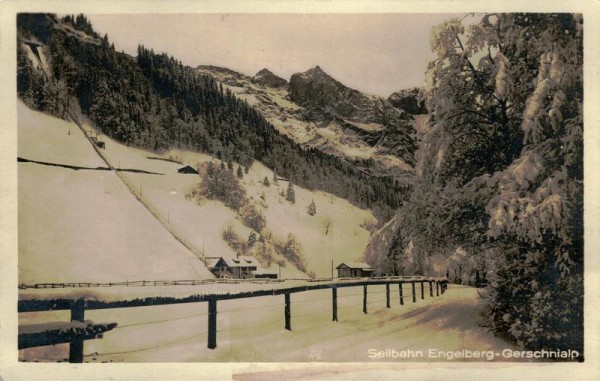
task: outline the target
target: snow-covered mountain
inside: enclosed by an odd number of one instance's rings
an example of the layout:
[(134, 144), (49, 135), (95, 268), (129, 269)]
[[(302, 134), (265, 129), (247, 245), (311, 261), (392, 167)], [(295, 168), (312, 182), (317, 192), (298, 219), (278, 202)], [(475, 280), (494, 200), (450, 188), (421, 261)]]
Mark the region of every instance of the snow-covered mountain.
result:
[[(213, 66), (197, 66), (197, 73), (210, 75), (240, 98), (244, 100), (261, 112), (263, 116), (281, 132), (307, 148), (315, 148), (323, 152), (344, 158), (366, 172), (378, 176), (392, 176), (402, 181), (410, 182), (412, 178), (416, 141), (414, 109), (404, 110), (401, 103), (395, 102), (397, 97), (386, 99), (351, 89), (335, 79), (318, 66), (301, 73), (294, 73), (288, 82), (267, 69), (262, 69), (253, 77), (225, 68)], [(407, 99), (414, 95), (408, 93), (402, 96)]]

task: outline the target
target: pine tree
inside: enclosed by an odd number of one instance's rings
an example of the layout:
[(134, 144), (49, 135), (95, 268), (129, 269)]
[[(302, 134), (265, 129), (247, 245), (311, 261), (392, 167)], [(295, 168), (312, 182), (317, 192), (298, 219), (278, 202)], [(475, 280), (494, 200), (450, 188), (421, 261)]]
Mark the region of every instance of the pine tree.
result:
[(314, 200), (312, 200), (307, 209), (307, 213), (311, 216), (314, 216), (316, 213), (316, 206)]
[(269, 187), (270, 185), (270, 184), (269, 180), (267, 176), (264, 176), (266, 177), (262, 180), (264, 181), (262, 182), (265, 187)]
[(242, 177), (243, 179), (243, 171), (241, 166), (238, 166), (236, 173), (236, 176), (241, 179)]
[(248, 239), (248, 247), (251, 248), (253, 247), (257, 240), (256, 232), (252, 231), (249, 236)]
[(289, 181), (286, 193), (286, 200), (292, 204), (296, 203), (295, 202), (295, 193), (293, 185), (291, 181)]

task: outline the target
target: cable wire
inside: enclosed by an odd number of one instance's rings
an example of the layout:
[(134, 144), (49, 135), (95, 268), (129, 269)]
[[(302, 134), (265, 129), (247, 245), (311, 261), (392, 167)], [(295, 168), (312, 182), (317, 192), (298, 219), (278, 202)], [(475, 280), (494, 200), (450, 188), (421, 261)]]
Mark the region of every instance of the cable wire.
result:
[(208, 335), (206, 331), (202, 333), (198, 334), (182, 339), (180, 339), (160, 344), (147, 347), (119, 352), (97, 353), (82, 356), (85, 357), (96, 357), (114, 355), (120, 355), (132, 353), (136, 353), (154, 349), (182, 342), (197, 338)]
[(183, 317), (166, 319), (147, 322), (134, 323), (115, 327), (114, 329), (120, 329), (129, 327), (147, 325), (160, 323), (165, 322), (184, 320), (202, 316), (208, 316), (208, 313), (200, 313), (202, 314), (197, 314), (189, 316)]

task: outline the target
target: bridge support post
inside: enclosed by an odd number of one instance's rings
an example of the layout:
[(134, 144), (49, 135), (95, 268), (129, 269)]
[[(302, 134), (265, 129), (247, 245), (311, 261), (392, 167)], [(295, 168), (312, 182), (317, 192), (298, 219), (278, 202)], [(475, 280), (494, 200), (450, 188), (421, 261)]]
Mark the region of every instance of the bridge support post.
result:
[(386, 308), (391, 308), (390, 305), (390, 283), (386, 284)]
[(403, 288), (403, 283), (400, 282), (399, 285), (399, 295), (400, 305), (404, 305)]
[[(82, 363), (83, 361), (84, 339), (74, 339), (70, 342), (69, 349), (69, 363)], [(71, 321), (76, 321), (83, 322), (84, 320), (85, 303), (83, 299), (79, 299), (73, 303), (71, 307)]]
[(290, 293), (286, 293), (284, 294), (285, 298), (285, 312), (284, 310), (285, 318), (285, 329), (291, 331), (291, 308)]
[(416, 303), (416, 288), (414, 280), (412, 283), (411, 281), (412, 289), (412, 299), (413, 303)]
[(433, 297), (433, 282), (431, 281), (429, 281), (429, 287), (430, 297)]
[(337, 287), (333, 287), (332, 290), (332, 321), (338, 321), (337, 312)]
[(436, 281), (436, 296), (439, 296), (439, 281)]
[(422, 299), (426, 298), (424, 296), (424, 282), (422, 281), (420, 282), (421, 286), (421, 299)]
[(367, 287), (366, 283), (363, 287), (363, 313), (366, 314), (367, 314)]
[(217, 300), (213, 298), (208, 300), (208, 342), (207, 347), (210, 349), (215, 349), (217, 345)]

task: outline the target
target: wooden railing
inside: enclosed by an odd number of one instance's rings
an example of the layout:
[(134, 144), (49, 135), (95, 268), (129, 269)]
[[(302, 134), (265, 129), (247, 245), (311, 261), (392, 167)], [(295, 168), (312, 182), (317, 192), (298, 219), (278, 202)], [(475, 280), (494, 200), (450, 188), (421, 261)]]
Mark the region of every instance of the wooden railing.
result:
[[(228, 293), (199, 294), (182, 297), (148, 297), (129, 300), (94, 300), (59, 298), (50, 300), (46, 299), (18, 300), (18, 313), (57, 310), (71, 310), (71, 322), (84, 322), (85, 310), (93, 310), (192, 303), (208, 302), (208, 324), (207, 347), (214, 350), (217, 346), (217, 301), (255, 297), (284, 295), (284, 327), (287, 331), (292, 329), (291, 318), (291, 294), (316, 290), (331, 289), (332, 322), (338, 322), (337, 294), (339, 288), (356, 287), (363, 287), (362, 313), (367, 314), (368, 286), (385, 285), (385, 299), (387, 308), (391, 308), (391, 285), (398, 285), (398, 297), (400, 306), (405, 304), (404, 298), (403, 285), (410, 284), (412, 291), (412, 302), (417, 303), (417, 285), (420, 285), (420, 298), (424, 300), (427, 289), (430, 297), (439, 296), (446, 291), (448, 282), (447, 278), (417, 277), (389, 277), (381, 278), (340, 279), (316, 282), (308, 282), (304, 285), (289, 287), (266, 289)], [(87, 331), (87, 335), (75, 336), (60, 339), (70, 341), (70, 349), (69, 362), (83, 362), (83, 340), (98, 338)], [(35, 339), (29, 339), (27, 347), (47, 345), (47, 343), (35, 343)], [(104, 325), (109, 330), (115, 327), (117, 323), (109, 323)], [(89, 283), (71, 283), (79, 287)], [(18, 338), (22, 339), (21, 332)]]

